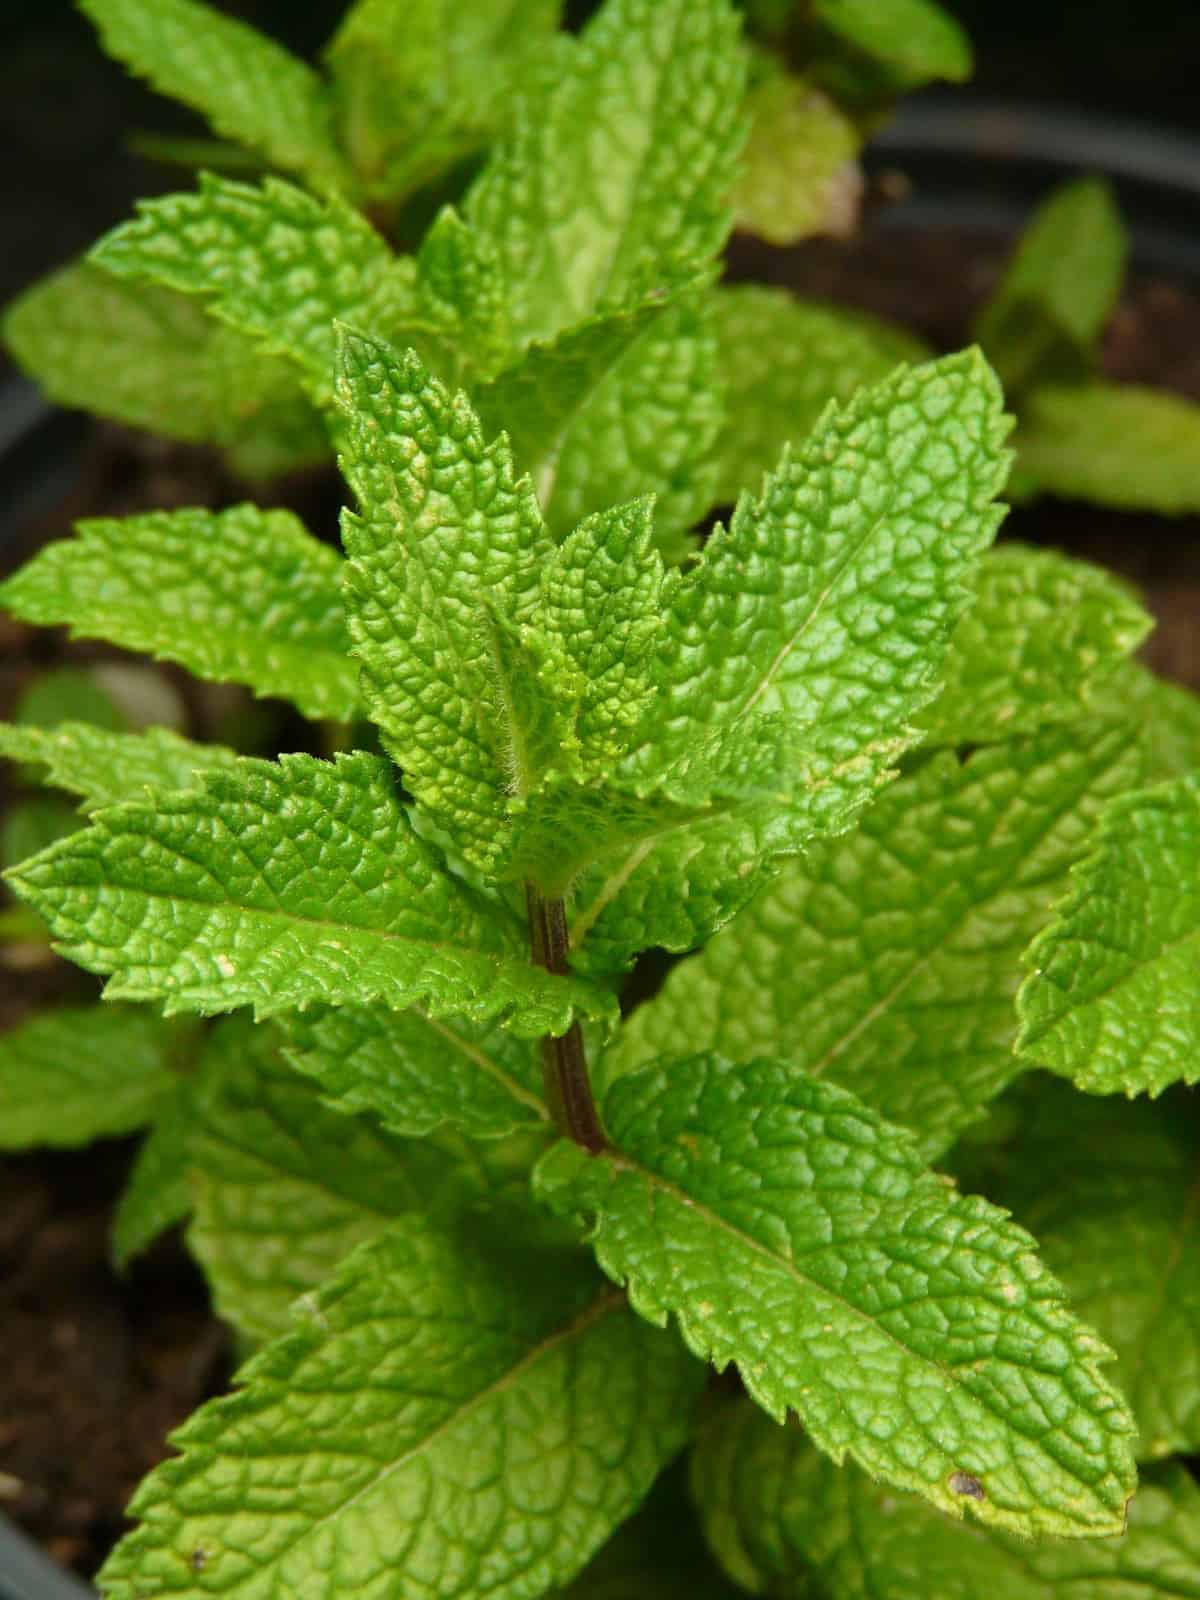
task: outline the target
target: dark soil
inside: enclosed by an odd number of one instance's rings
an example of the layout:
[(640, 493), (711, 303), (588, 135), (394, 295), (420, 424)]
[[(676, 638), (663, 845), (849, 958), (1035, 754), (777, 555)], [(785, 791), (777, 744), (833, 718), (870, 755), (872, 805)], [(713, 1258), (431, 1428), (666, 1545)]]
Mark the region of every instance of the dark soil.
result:
[[(228, 1335), (210, 1313), (202, 1281), (175, 1235), (163, 1241), (124, 1281), (111, 1271), (106, 1253), (109, 1216), (132, 1152), (127, 1141), (72, 1155), (42, 1154), (0, 1161), (0, 1492), (6, 1509), (65, 1564), (91, 1575), (120, 1530), (122, 1510), (136, 1481), (165, 1453), (165, 1433), (229, 1377)], [(854, 244), (819, 243), (783, 252), (738, 240), (733, 254), (736, 275), (786, 284), (802, 294), (838, 300), (905, 323), (947, 350), (965, 342), (972, 313), (995, 280), (1002, 260), (994, 244), (963, 234), (914, 235), (876, 229)], [(1140, 583), (1161, 624), (1146, 653), (1159, 671), (1200, 688), (1200, 517), (1172, 521), (1045, 502), (1011, 514), (1006, 536), (1060, 546), (1115, 568)], [(168, 446), (104, 426), (92, 432), (69, 498), (3, 554), (6, 567), (77, 517), (197, 503), (224, 505), (246, 494), (208, 452)], [(1170, 387), (1200, 402), (1200, 300), (1162, 282), (1135, 281), (1110, 329), (1104, 360), (1112, 376)], [(0, 620), (0, 711), (6, 710), (30, 673), (54, 662), (111, 653)], [(26, 1009), (87, 982), (58, 964), (4, 975), (0, 1024), (9, 1025)], [(339, 490), (331, 474), (278, 484), (269, 498), (299, 510), (313, 530), (334, 537)], [(194, 733), (207, 737), (229, 709), (221, 696), (172, 673), (187, 703)], [(280, 713), (271, 734), (279, 747), (302, 748), (307, 726)]]

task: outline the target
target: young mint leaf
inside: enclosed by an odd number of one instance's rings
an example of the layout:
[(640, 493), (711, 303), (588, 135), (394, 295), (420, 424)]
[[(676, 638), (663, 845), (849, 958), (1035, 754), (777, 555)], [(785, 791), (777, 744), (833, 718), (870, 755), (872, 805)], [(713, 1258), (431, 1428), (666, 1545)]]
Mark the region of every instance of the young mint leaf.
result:
[(918, 1490), (942, 1509), (962, 1514), (965, 1477), (980, 1487), (971, 1507), (985, 1521), (1023, 1533), (1118, 1534), (1135, 1480), (1129, 1414), (1100, 1371), (1106, 1348), (1068, 1312), (1060, 1286), (1045, 1272), (1031, 1237), (984, 1200), (960, 1195), (922, 1164), (913, 1135), (883, 1121), (850, 1093), (770, 1059), (737, 1066), (715, 1055), (663, 1060), (616, 1082), (605, 1099), (604, 1121), (614, 1148), (596, 1157), (562, 1140), (538, 1164), (534, 1188), (556, 1213), (587, 1216), (598, 1258), (640, 1314), (662, 1326), (673, 1312), (688, 1348), (722, 1368), (734, 1361), (751, 1396), (780, 1423), (794, 1409), (815, 1443), (840, 1463), (847, 1455), (887, 1482)]
[[(1148, 1473), (1131, 1505), (1124, 1537), (1027, 1540), (969, 1519), (961, 1523), (852, 1469), (839, 1469), (819, 1455), (798, 1430), (776, 1428), (746, 1403), (728, 1410), (705, 1429), (694, 1460), (693, 1485), (711, 1542), (726, 1567), (750, 1562), (754, 1588), (782, 1598), (820, 1596), (822, 1600), (910, 1600), (921, 1594), (941, 1600), (1117, 1600), (1194, 1600), (1200, 1551), (1200, 1490), (1181, 1464)], [(967, 1495), (968, 1512), (978, 1509)]]
[(797, 299), (784, 291), (752, 284), (720, 288), (713, 297), (722, 376), (727, 386), (727, 411), (718, 447), (719, 467), (716, 499), (731, 504), (743, 490), (757, 488), (764, 474), (773, 469), (785, 444), (805, 438), (831, 399), (844, 404), (862, 386), (881, 382), (902, 362), (923, 360), (928, 353), (911, 334), (860, 313)]
[(1041, 207), (1024, 234), (1000, 284), (976, 321), (976, 334), (1009, 390), (1020, 388), (1064, 362), (1085, 362), (1092, 354), (1119, 295), (1128, 249), (1128, 240), (1110, 187), (1101, 179), (1085, 178), (1061, 187)]
[(847, 235), (856, 223), (862, 180), (855, 161), (862, 139), (856, 126), (825, 93), (804, 79), (782, 71), (769, 71), (747, 97), (750, 131), (732, 196), (736, 225), (778, 246), (789, 245), (815, 234)]
[(954, 18), (932, 0), (815, 0), (815, 14), (820, 21), (851, 44), (886, 64), (912, 87), (934, 78), (960, 83), (970, 77), (973, 64), (969, 39)]
[(317, 187), (339, 187), (345, 179), (344, 165), (333, 138), (328, 92), (316, 71), (251, 27), (195, 0), (79, 0), (80, 6), (99, 29), (105, 49), (158, 90), (203, 113), (217, 134), (253, 149), (273, 165), (301, 173)]
[(107, 1600), (133, 1600), (150, 1586), (162, 1595), (224, 1594), (234, 1600), (303, 1593), (307, 1600), (416, 1591), (444, 1600), (478, 1600), (493, 1594), (529, 1600), (570, 1579), (637, 1504), (687, 1436), (704, 1369), (629, 1312), (621, 1295), (599, 1284), (585, 1259), (571, 1252), (533, 1249), (440, 1234), (413, 1216), (358, 1250), (299, 1312), (295, 1330), (267, 1347), (242, 1370), (238, 1392), (204, 1407), (173, 1436), (183, 1454), (158, 1469), (140, 1488), (130, 1509), (142, 1524), (116, 1548), (100, 1578)]
[(927, 1160), (939, 1156), (1022, 1068), (1012, 1053), (1016, 1030), (1013, 1008), (1021, 952), (1046, 920), (1072, 866), (1087, 847), (1105, 802), (1141, 782), (1142, 762), (1132, 727), (1084, 725), (977, 752), (965, 764), (944, 753), (899, 779), (846, 837), (815, 845), (698, 955), (675, 968), (659, 995), (632, 1015), (599, 1067), (609, 1081), (662, 1053), (710, 1049), (738, 1058), (757, 1053), (790, 1056), (812, 1076), (824, 1076), (855, 1092), (883, 1115), (912, 1129)]
[(1037, 388), (1024, 403), (1015, 442), (1018, 454), (1018, 473), (1023, 489), (1085, 499), (1120, 508), (1145, 509), (1172, 516), (1200, 509), (1200, 407), (1178, 396), (1137, 386), (1095, 382), (1073, 386)]
[(1177, 1090), (1155, 1104), (1083, 1096), (1063, 1082), (1039, 1074), (1020, 1101), (1016, 1134), (1000, 1149), (980, 1152), (987, 1192), (1037, 1235), (1046, 1265), (1062, 1279), (1074, 1307), (1116, 1352), (1115, 1380), (1129, 1401), (1138, 1429), (1142, 1459), (1200, 1449), (1200, 1182), (1196, 1181), (1200, 1130), (1191, 1097)]
[(194, 1078), (180, 1076), (157, 1103), (153, 1122), (139, 1149), (113, 1219), (111, 1248), (114, 1265), (122, 1271), (162, 1233), (186, 1219), (192, 1209), (192, 1195), (188, 1171), (189, 1140), (193, 1124), (192, 1101)]
[(233, 452), (238, 466), (248, 476), (265, 476), (326, 457), (329, 449), (325, 427), (282, 360), (258, 350), (237, 330), (217, 325), (194, 302), (165, 288), (126, 282), (84, 261), (48, 276), (17, 299), (4, 313), (3, 339), (17, 361), (54, 401), (182, 441), (215, 443)]
[(468, 1218), (520, 1212), (519, 1225), (525, 1231), (529, 1169), (546, 1144), (545, 1134), (475, 1145), (450, 1133), (409, 1142), (392, 1137), (368, 1119), (322, 1107), (315, 1084), (283, 1065), (276, 1030), (238, 1017), (218, 1024), (204, 1057), (194, 1097), (187, 1157), (196, 1212), (187, 1237), (211, 1284), (218, 1312), (250, 1338), (263, 1341), (289, 1329), (292, 1301), (323, 1283), (357, 1244), (376, 1237), (394, 1219), (412, 1212), (448, 1227)]
[(171, 1063), (183, 1030), (144, 1009), (124, 1006), (94, 1005), (53, 1011), (29, 1019), (0, 1036), (0, 1072), (4, 1109), (0, 1125), (0, 1149), (19, 1149), (36, 1145), (70, 1147), (128, 1132), (150, 1122), (172, 1086)]
[(232, 768), (239, 759), (234, 752), (218, 744), (195, 744), (165, 728), (152, 728), (141, 734), (116, 733), (81, 722), (66, 722), (54, 728), (25, 727), (0, 724), (0, 756), (46, 767), (45, 782), (82, 796), (82, 810), (89, 811), (143, 797), (145, 791), (194, 788), (200, 773), (213, 768)]
[(49, 849), (10, 877), (18, 893), (43, 913), (67, 956), (89, 970), (113, 974), (107, 990), (114, 998), (159, 999), (169, 1011), (226, 1012), (250, 1004), (264, 1017), (317, 1001), (357, 1004), (377, 999), (398, 1010), (421, 1001), (432, 1016), (460, 1015), (479, 1021), (502, 1017), (522, 1036), (565, 1031), (576, 1007), (588, 1014), (611, 1015), (612, 999), (580, 980), (554, 977), (530, 965), (517, 921), (448, 875), (437, 852), (414, 833), (385, 762), (357, 753), (328, 764), (306, 756), (283, 757), (278, 764), (244, 758), (233, 771), (205, 773), (202, 788), (99, 812), (89, 829)]
[(532, 62), (558, 27), (561, 0), (475, 0), (467, 7), (450, 0), (356, 0), (326, 50), (341, 137), (355, 169), (358, 186), (368, 199), (394, 203), (480, 149), (506, 120), (512, 96)]
[(976, 603), (957, 625), (946, 659), (944, 691), (920, 717), (930, 743), (980, 744), (1032, 732), (1051, 723), (1076, 720), (1094, 708), (1096, 692), (1143, 641), (1153, 622), (1123, 583), (1101, 569), (1056, 553), (1008, 543), (988, 553), (980, 567)]
[(22, 619), (44, 625), (70, 624), (74, 636), (95, 637), (178, 662), (203, 678), (245, 683), (259, 694), (292, 699), (308, 716), (348, 718), (359, 708), (357, 674), (349, 650), (339, 590), (340, 557), (311, 536), (291, 513), (243, 504), (221, 512), (191, 509), (80, 523), (78, 538), (51, 543), (0, 588), (0, 603)]
[(258, 186), (202, 174), (198, 190), (140, 203), (138, 216), (103, 237), (89, 259), (119, 278), (164, 285), (184, 294), (208, 297), (214, 314), (241, 332), (298, 364), (306, 390), (323, 406), (330, 402), (334, 371), (334, 319), (343, 319), (385, 333), (411, 328), (414, 337), (433, 321), (418, 299), (414, 261), (394, 256), (383, 239), (360, 214), (336, 197), (324, 202), (285, 182), (269, 178)]
[(399, 1014), (380, 1006), (315, 1007), (283, 1019), (284, 1053), (293, 1067), (317, 1081), (323, 1102), (343, 1112), (371, 1112), (392, 1133), (416, 1138), (448, 1125), (476, 1138), (493, 1138), (523, 1127), (546, 1125), (548, 1115), (542, 1096), (541, 1068), (536, 1048), (495, 1025), (483, 1027), (452, 1018), (436, 1019), (415, 1008)]
[(1152, 789), (1119, 797), (1107, 806), (1096, 835), (1094, 852), (1074, 869), (1070, 891), (1050, 925), (1032, 942), (1024, 962), (1029, 975), (1016, 1001), (1021, 1028), (1016, 1048), (1029, 1059), (1072, 1079), (1078, 1087), (1093, 1093), (1157, 1094), (1171, 1082), (1195, 1083), (1200, 1075), (1200, 776), (1198, 772)]
[(719, 251), (730, 225), (725, 201), (734, 177), (741, 136), (740, 113), (746, 65), (737, 40), (738, 19), (730, 0), (608, 0), (578, 38), (562, 37), (537, 61), (513, 110), (513, 124), (464, 202), (466, 219), (498, 252), (517, 347), (548, 339), (602, 311), (619, 309), (695, 270)]

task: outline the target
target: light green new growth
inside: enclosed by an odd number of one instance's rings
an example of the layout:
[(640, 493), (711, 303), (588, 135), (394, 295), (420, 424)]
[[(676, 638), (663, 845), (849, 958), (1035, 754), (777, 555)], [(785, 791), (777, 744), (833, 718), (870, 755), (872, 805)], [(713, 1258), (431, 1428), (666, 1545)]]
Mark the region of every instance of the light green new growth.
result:
[(557, 1213), (585, 1217), (601, 1266), (627, 1289), (634, 1309), (661, 1326), (674, 1314), (688, 1348), (722, 1368), (734, 1361), (749, 1392), (779, 1424), (795, 1410), (815, 1443), (839, 1462), (848, 1454), (874, 1475), (920, 1492), (941, 1508), (961, 1515), (966, 1503), (982, 1520), (1023, 1533), (1119, 1534), (1135, 1480), (1129, 1414), (1099, 1369), (1111, 1353), (1067, 1311), (1062, 1290), (1044, 1269), (1032, 1238), (984, 1200), (960, 1195), (922, 1165), (912, 1135), (881, 1120), (853, 1095), (775, 1060), (735, 1065), (715, 1055), (662, 1061), (618, 1081), (605, 1099), (605, 1123), (614, 1149), (596, 1157), (562, 1141), (538, 1164), (534, 1189)]
[(451, 1600), (501, 1592), (515, 1600), (529, 1600), (570, 1579), (619, 1523), (632, 1513), (687, 1436), (704, 1369), (634, 1315), (573, 1250), (539, 1251), (478, 1226), (459, 1238), (412, 1215), (351, 1255), (315, 1295), (297, 1306), (293, 1331), (266, 1347), (242, 1370), (237, 1392), (202, 1408), (172, 1439), (183, 1455), (158, 1468), (139, 1490), (130, 1509), (142, 1522), (118, 1547), (101, 1575), (110, 1600), (136, 1600), (150, 1584), (159, 1595), (199, 1596), (217, 1591), (236, 1600), (302, 1592), (311, 1600), (394, 1594), (400, 1570), (405, 1591)]
[(849, 235), (856, 223), (863, 181), (855, 160), (862, 140), (857, 127), (824, 92), (805, 80), (782, 71), (772, 71), (750, 93), (747, 104), (750, 131), (732, 198), (737, 225), (776, 245), (788, 245), (814, 234)]
[(901, 82), (920, 83), (936, 77), (959, 83), (970, 76), (973, 62), (968, 38), (958, 23), (933, 0), (814, 0), (817, 18), (853, 45), (891, 67)]
[(205, 770), (234, 767), (239, 759), (234, 752), (218, 744), (196, 744), (165, 728), (152, 728), (141, 734), (112, 732), (83, 722), (64, 722), (52, 728), (0, 724), (0, 756), (46, 767), (45, 782), (83, 797), (81, 807), (86, 812), (132, 800), (148, 798), (149, 791), (194, 788)]
[(1194, 1083), (1200, 1076), (1200, 772), (1156, 788), (1122, 796), (1109, 803), (1098, 830), (1092, 854), (1073, 872), (1071, 890), (1054, 919), (1029, 948), (1025, 961), (1028, 977), (1017, 999), (1021, 1030), (1016, 1048), (1026, 1057), (1072, 1079), (1079, 1088), (1095, 1093), (1156, 1094), (1172, 1082)]

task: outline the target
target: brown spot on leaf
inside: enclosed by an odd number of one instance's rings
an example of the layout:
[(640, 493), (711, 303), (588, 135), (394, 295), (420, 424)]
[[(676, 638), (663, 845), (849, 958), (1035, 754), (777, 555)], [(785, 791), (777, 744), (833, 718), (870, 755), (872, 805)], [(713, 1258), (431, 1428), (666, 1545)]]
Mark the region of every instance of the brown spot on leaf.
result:
[(984, 1488), (980, 1480), (972, 1474), (960, 1471), (956, 1471), (949, 1476), (949, 1487), (953, 1493), (971, 1498), (978, 1501), (983, 1501), (987, 1498)]

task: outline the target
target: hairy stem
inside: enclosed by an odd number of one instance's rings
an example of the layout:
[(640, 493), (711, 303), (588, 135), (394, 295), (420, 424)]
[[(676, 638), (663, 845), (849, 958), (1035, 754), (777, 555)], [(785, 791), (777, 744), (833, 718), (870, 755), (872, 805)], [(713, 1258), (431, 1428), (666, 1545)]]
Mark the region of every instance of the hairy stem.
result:
[[(576, 1021), (562, 1037), (543, 1036), (540, 1044), (546, 1096), (554, 1123), (562, 1133), (595, 1155), (605, 1148), (606, 1142), (592, 1094), (581, 1028)], [(568, 935), (563, 901), (558, 898), (546, 899), (532, 884), (526, 884), (526, 896), (533, 963), (556, 975), (567, 975)]]

